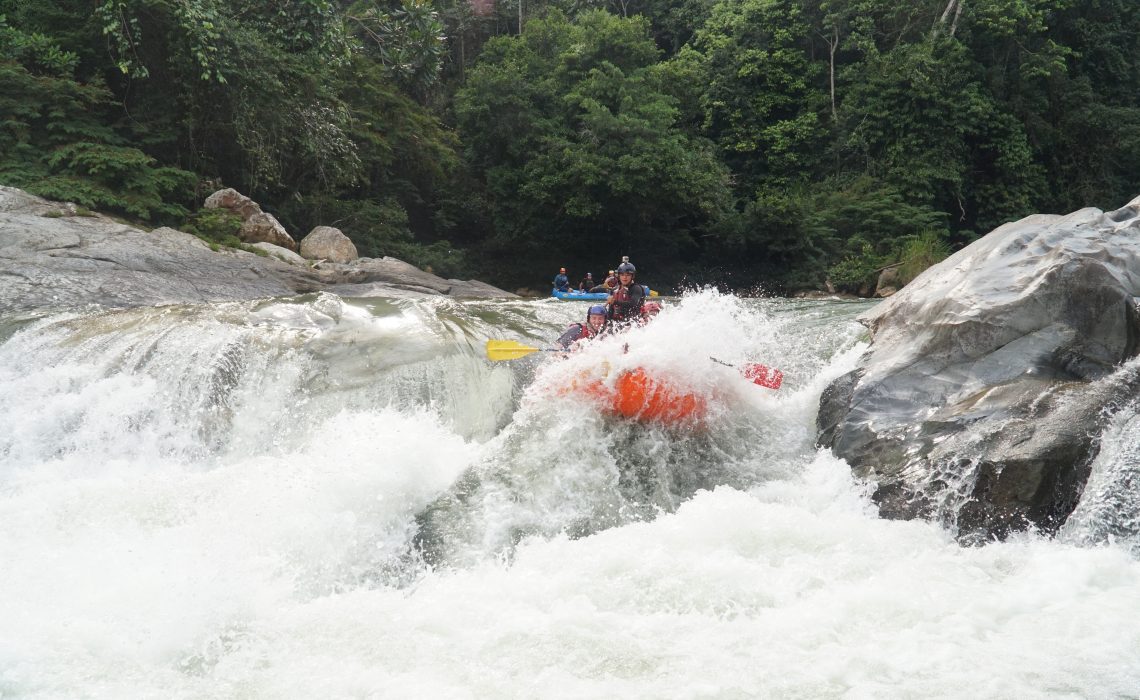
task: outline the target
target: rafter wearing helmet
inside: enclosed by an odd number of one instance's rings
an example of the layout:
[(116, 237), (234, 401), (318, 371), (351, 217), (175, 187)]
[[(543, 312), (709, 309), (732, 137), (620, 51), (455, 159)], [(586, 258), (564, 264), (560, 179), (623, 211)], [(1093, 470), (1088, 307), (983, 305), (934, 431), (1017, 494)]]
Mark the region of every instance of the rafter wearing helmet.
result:
[(570, 325), (557, 341), (562, 348), (569, 349), (576, 343), (595, 338), (605, 333), (608, 329), (607, 308), (601, 304), (592, 306), (588, 309), (586, 323), (575, 323)]
[(633, 283), (637, 268), (631, 263), (627, 261), (620, 264), (616, 270), (618, 281), (618, 285), (612, 292), (607, 301), (610, 320), (617, 323), (628, 323), (640, 318), (642, 306), (645, 300), (645, 289), (641, 285)]

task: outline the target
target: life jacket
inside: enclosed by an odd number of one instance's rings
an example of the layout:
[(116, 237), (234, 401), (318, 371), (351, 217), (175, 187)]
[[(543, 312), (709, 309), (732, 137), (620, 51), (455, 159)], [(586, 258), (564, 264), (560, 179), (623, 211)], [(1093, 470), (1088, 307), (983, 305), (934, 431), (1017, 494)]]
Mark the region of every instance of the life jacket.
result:
[[(600, 331), (595, 331), (590, 327), (588, 323), (571, 323), (567, 328), (559, 339), (559, 343), (563, 345), (563, 347), (568, 348), (576, 342), (582, 340), (588, 340), (599, 335)], [(577, 333), (574, 337), (570, 337), (576, 328)]]
[(619, 285), (613, 292), (610, 310), (610, 318), (619, 321), (626, 321), (638, 317), (645, 298), (644, 289), (641, 285), (632, 283), (627, 287)]

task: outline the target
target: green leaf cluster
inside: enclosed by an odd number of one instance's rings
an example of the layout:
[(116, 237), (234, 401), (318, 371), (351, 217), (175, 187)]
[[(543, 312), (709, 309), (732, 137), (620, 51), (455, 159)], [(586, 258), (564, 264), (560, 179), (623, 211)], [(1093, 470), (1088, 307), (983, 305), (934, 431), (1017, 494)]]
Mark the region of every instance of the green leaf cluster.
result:
[(655, 65), (660, 57), (643, 18), (623, 18), (595, 9), (572, 19), (554, 10), (529, 21), (521, 37), (494, 39), (485, 47), (482, 60), (469, 72), (466, 86), (457, 94), (455, 111), (469, 164), (483, 174), (495, 231), (487, 246), (494, 256), (522, 257), (548, 268), (569, 265), (581, 270), (604, 266), (624, 252), (658, 267), (699, 252), (701, 238), (730, 205), (728, 174), (708, 141), (686, 134), (678, 125), (676, 102), (658, 87)]
[(21, 32), (0, 19), (0, 115), (0, 182), (22, 188), (44, 197), (74, 202), (88, 208), (108, 210), (147, 220), (174, 220), (185, 213), (184, 205), (196, 182), (195, 175), (178, 168), (158, 165), (156, 159), (129, 144), (108, 124), (114, 103), (112, 94), (99, 83), (83, 83), (74, 79), (78, 55), (61, 49), (46, 35)]
[(179, 230), (195, 235), (205, 240), (237, 247), (231, 242), (236, 240), (240, 242), (238, 235), (243, 223), (241, 216), (229, 210), (220, 208), (202, 208), (187, 217), (179, 226)]

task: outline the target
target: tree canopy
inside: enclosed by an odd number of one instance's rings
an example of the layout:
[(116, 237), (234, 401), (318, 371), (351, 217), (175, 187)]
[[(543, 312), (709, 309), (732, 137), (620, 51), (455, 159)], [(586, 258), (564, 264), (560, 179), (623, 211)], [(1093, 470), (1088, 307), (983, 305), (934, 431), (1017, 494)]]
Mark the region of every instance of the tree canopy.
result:
[(447, 275), (473, 275), (503, 285), (541, 287), (558, 266), (598, 272), (629, 254), (660, 288), (683, 280), (785, 291), (831, 285), (858, 292), (884, 266), (942, 255), (1002, 223), (1031, 213), (1120, 206), (1140, 191), (1140, 17), (1126, 0), (597, 0), (273, 0), (109, 0), (38, 3), (0, 1), (0, 183), (147, 221), (180, 225), (211, 190), (229, 185), (249, 194), (301, 236), (317, 223), (340, 226), (366, 256), (395, 255)]

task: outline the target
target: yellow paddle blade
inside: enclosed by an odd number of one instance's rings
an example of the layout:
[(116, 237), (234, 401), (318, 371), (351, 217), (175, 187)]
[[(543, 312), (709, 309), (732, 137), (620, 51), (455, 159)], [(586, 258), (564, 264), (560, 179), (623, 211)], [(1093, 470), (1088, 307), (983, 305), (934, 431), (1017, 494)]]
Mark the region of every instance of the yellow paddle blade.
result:
[(519, 358), (541, 350), (540, 348), (524, 345), (518, 342), (509, 340), (488, 340), (486, 343), (486, 350), (487, 358), (492, 361), (509, 360)]

